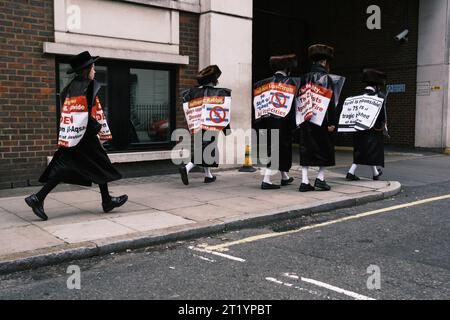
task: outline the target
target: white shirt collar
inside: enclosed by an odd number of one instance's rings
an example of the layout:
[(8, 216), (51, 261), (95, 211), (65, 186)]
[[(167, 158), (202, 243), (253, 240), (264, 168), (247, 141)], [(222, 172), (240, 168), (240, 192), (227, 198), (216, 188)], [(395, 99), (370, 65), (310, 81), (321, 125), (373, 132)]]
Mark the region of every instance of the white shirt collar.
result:
[(287, 77), (287, 74), (283, 71), (278, 71), (274, 74), (280, 74), (286, 77)]

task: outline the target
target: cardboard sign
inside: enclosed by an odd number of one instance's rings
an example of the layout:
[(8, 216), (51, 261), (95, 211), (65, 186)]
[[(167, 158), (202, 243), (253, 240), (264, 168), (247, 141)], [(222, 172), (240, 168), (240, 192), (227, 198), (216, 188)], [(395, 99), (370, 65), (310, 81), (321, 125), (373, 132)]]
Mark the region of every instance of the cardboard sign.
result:
[(82, 139), (87, 128), (89, 114), (88, 113), (88, 106), (86, 96), (78, 96), (80, 97), (67, 98), (64, 103), (61, 113), (60, 124), (58, 147), (69, 148), (76, 146)]
[(296, 90), (296, 86), (284, 83), (276, 82), (271, 82), (255, 88), (253, 94), (254, 98), (253, 103), (255, 111), (255, 120), (259, 120), (263, 117), (270, 115), (276, 116), (282, 118), (286, 117), (290, 112), (294, 99)]
[(296, 101), (296, 118), (297, 126), (300, 126), (303, 122), (308, 121), (318, 126), (322, 126), (324, 119), (333, 95), (333, 91), (331, 90), (312, 83), (308, 83), (300, 89), (300, 94)]
[(91, 116), (97, 120), (101, 125), (102, 127), (99, 133), (99, 138), (102, 142), (106, 142), (112, 140), (112, 135), (108, 125), (106, 117), (102, 109), (102, 107), (100, 101), (98, 97), (96, 97), (96, 105), (92, 108), (92, 112)]
[[(71, 148), (77, 146), (84, 136), (87, 129), (88, 120), (89, 116), (86, 96), (80, 96), (78, 97), (72, 97), (65, 100), (61, 113), (58, 146), (64, 148)], [(112, 140), (112, 136), (100, 103), (98, 97), (96, 97), (96, 104), (92, 109), (91, 116), (99, 122), (102, 126), (101, 130), (99, 134), (99, 139), (103, 142)]]
[(338, 132), (352, 132), (368, 130), (372, 129), (375, 124), (383, 106), (384, 99), (376, 96), (364, 95), (354, 97), (350, 97), (345, 100), (342, 112), (340, 118)]
[(203, 97), (190, 101), (184, 103), (183, 106), (187, 123), (188, 125), (188, 129), (192, 132), (190, 133), (195, 133), (202, 129), (203, 113), (204, 108), (203, 101)]
[(201, 130), (220, 131), (226, 128), (230, 124), (231, 116), (231, 110), (232, 100), (231, 96), (225, 96), (223, 88), (216, 90), (213, 88), (208, 88), (208, 91), (197, 91), (197, 95), (204, 95), (202, 96), (193, 98), (190, 100), (184, 101), (183, 106), (188, 127), (191, 133), (196, 133)]

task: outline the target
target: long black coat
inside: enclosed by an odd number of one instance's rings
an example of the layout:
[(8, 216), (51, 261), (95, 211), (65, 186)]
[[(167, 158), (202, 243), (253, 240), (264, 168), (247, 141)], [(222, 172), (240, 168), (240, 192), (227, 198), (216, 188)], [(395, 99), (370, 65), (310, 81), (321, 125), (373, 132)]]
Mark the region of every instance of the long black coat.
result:
[[(336, 111), (335, 95), (333, 94), (326, 114), (322, 126), (320, 127), (307, 121), (301, 124), (298, 130), (300, 147), (300, 162), (301, 166), (330, 167), (335, 165), (335, 151), (334, 132), (329, 132), (328, 127), (331, 126), (337, 126), (338, 122)], [(302, 85), (310, 82), (332, 90), (334, 85), (332, 81), (327, 77), (323, 77), (329, 74), (324, 67), (317, 65), (313, 65), (309, 74), (305, 75), (304, 79), (302, 79)]]
[[(383, 132), (386, 121), (386, 100), (373, 128), (369, 130), (361, 131), (354, 133), (353, 139), (354, 149), (354, 163), (359, 165), (378, 166), (385, 167), (384, 146), (384, 136)], [(380, 92), (375, 92), (371, 90), (366, 90), (364, 94), (385, 98), (384, 94)]]
[[(193, 154), (192, 161), (194, 164), (200, 166), (204, 168), (219, 168), (220, 156), (218, 145), (218, 142), (220, 131), (209, 131), (207, 137), (204, 135), (208, 132), (206, 130), (202, 130), (192, 135), (193, 142), (191, 146), (191, 154)], [(183, 99), (186, 101), (196, 98), (202, 97), (205, 95), (205, 91), (210, 88), (214, 89), (219, 92), (223, 91), (225, 93), (224, 96), (231, 93), (230, 89), (221, 88), (217, 88), (209, 86), (205, 86), (203, 87), (196, 87), (189, 90), (183, 92)], [(200, 155), (200, 150), (195, 142), (196, 141), (196, 136), (201, 136), (197, 138), (202, 141), (201, 150), (201, 157), (196, 157), (197, 154)], [(231, 128), (230, 124), (221, 131), (225, 134), (223, 135), (228, 135)], [(209, 153), (212, 159), (206, 159), (204, 155), (208, 155)], [(208, 147), (208, 152), (204, 152)]]
[[(84, 136), (78, 145), (72, 148), (59, 148), (56, 152), (51, 162), (39, 180), (41, 183), (45, 183), (49, 180), (56, 180), (65, 183), (86, 186), (92, 186), (92, 183), (99, 184), (103, 184), (117, 180), (122, 178), (121, 174), (113, 167), (109, 158), (105, 150), (101, 144), (97, 136), (100, 129), (99, 124), (95, 119), (90, 116), (87, 126), (87, 130)], [(95, 104), (95, 98), (100, 88), (97, 82), (77, 77), (61, 92), (61, 100), (63, 104), (67, 97), (79, 96), (83, 92), (87, 98), (90, 115), (92, 108)]]
[[(279, 130), (279, 168), (273, 168), (272, 163), (268, 163), (267, 167), (275, 170), (279, 170), (283, 172), (289, 172), (292, 167), (292, 154), (293, 132), (295, 128), (295, 109), (293, 105), (289, 114), (284, 118), (272, 116), (265, 117), (255, 122), (254, 127), (258, 129), (267, 129), (267, 155), (270, 159), (272, 155), (272, 142), (271, 140), (272, 130)], [(298, 85), (292, 78), (277, 72), (274, 76), (276, 82), (288, 83)]]

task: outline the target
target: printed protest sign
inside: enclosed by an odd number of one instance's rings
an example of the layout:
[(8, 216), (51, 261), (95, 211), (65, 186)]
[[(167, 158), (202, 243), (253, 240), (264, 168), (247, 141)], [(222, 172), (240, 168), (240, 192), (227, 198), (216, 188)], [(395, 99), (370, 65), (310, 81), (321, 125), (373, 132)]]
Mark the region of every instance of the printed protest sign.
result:
[(340, 117), (338, 132), (352, 132), (370, 130), (374, 126), (382, 108), (385, 99), (376, 96), (362, 95), (361, 96), (351, 97), (344, 102), (343, 110)]
[(338, 129), (338, 132), (356, 132), (355, 126), (356, 122), (356, 115), (358, 110), (358, 106), (355, 102), (359, 101), (358, 98), (351, 97), (346, 99), (343, 105), (343, 109), (341, 114), (340, 117)]
[(323, 122), (330, 103), (333, 95), (333, 91), (331, 90), (312, 83), (308, 83), (300, 89), (300, 95), (297, 99), (296, 104), (296, 118), (297, 126), (300, 126), (303, 122), (308, 121), (316, 125), (321, 126)]
[(257, 84), (253, 94), (254, 98), (253, 103), (255, 111), (255, 120), (258, 120), (264, 117), (273, 115), (274, 116), (282, 118), (286, 117), (290, 112), (295, 97), (296, 85), (274, 81), (266, 83), (263, 81)]
[(87, 128), (89, 114), (88, 111), (87, 100), (85, 96), (78, 96), (80, 97), (67, 98), (64, 103), (61, 111), (60, 124), (60, 128), (58, 144), (59, 147), (68, 148), (76, 146), (82, 139)]
[(102, 142), (106, 142), (112, 140), (112, 135), (108, 125), (107, 120), (98, 97), (96, 97), (96, 103), (94, 107), (92, 109), (92, 117), (96, 119), (101, 125), (101, 129), (99, 133), (99, 137)]
[(197, 88), (188, 92), (187, 92), (183, 99), (184, 100), (183, 107), (188, 127), (192, 134), (202, 130), (221, 131), (230, 124), (231, 116), (231, 106), (232, 104), (231, 91), (219, 88), (209, 88), (205, 89)]
[(229, 125), (231, 117), (231, 96), (227, 97), (221, 96), (213, 96), (211, 97), (204, 97), (204, 102), (202, 129), (204, 130), (221, 131)]
[(183, 104), (186, 120), (188, 125), (188, 129), (193, 133), (195, 133), (201, 130), (202, 125), (203, 107), (204, 107), (203, 102), (203, 97), (188, 101)]

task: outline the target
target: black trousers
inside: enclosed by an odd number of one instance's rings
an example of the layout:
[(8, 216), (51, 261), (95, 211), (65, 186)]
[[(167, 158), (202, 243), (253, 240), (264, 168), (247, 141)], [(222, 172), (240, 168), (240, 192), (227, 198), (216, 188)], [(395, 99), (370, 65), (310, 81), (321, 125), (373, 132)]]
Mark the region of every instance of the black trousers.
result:
[(274, 153), (278, 151), (279, 157), (279, 164), (277, 167), (272, 161), (268, 163), (267, 168), (273, 170), (279, 170), (283, 172), (289, 172), (292, 167), (292, 142), (293, 136), (290, 124), (287, 119), (277, 119), (270, 118), (262, 120), (262, 121), (259, 127), (261, 131), (261, 129), (267, 129), (267, 154), (270, 159), (273, 156), (272, 151), (272, 147), (274, 144), (272, 140), (272, 132), (278, 130), (279, 134), (278, 146), (279, 146), (278, 150), (274, 150)]

